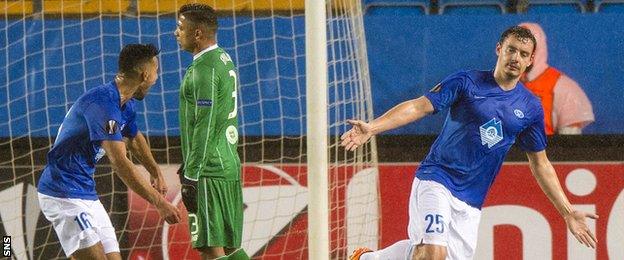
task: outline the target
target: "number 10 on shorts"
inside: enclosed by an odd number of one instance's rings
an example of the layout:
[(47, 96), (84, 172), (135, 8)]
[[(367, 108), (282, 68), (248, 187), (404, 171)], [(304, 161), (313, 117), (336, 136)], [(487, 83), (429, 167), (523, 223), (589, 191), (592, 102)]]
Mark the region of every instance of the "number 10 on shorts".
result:
[(427, 214), (425, 217), (425, 222), (429, 223), (428, 224), (426, 229), (426, 233), (443, 233), (444, 231), (444, 220), (442, 215), (436, 214), (435, 215), (431, 214)]
[(83, 230), (93, 227), (88, 219), (88, 214), (85, 212), (83, 212), (74, 218), (74, 219), (78, 224), (81, 230)]

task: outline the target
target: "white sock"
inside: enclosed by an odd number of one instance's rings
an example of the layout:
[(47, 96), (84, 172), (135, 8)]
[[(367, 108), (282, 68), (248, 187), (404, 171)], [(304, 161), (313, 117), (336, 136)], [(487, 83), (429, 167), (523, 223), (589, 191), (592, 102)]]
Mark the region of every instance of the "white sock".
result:
[(381, 250), (371, 252), (367, 253), (361, 255), (360, 260), (377, 260), (398, 259), (410, 259), (411, 255), (411, 250), (412, 246), (411, 245), (410, 240), (401, 240), (392, 245)]

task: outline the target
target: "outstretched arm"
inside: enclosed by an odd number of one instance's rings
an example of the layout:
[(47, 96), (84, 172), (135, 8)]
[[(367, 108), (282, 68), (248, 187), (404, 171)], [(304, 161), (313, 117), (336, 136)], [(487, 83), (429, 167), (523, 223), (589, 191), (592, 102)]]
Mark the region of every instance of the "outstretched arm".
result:
[(434, 111), (434, 107), (428, 98), (422, 95), (421, 97), (407, 101), (401, 103), (388, 111), (380, 117), (368, 123), (360, 120), (348, 120), (347, 122), (354, 127), (341, 136), (341, 145), (345, 147), (346, 150), (353, 151), (363, 144), (367, 142), (370, 137), (376, 134), (399, 127), (418, 120), (431, 113)]
[(167, 201), (153, 188), (142, 178), (132, 162), (126, 157), (126, 147), (124, 142), (118, 141), (110, 141), (106, 140), (102, 142), (102, 147), (105, 151), (115, 171), (120, 178), (126, 185), (140, 196), (156, 207), (160, 214), (168, 223), (173, 224), (180, 222), (180, 214), (177, 208), (172, 205)]
[(569, 201), (564, 193), (553, 167), (546, 155), (544, 150), (537, 152), (527, 152), (530, 167), (533, 174), (541, 188), (566, 222), (568, 228), (580, 243), (584, 244), (589, 247), (595, 248), (597, 240), (588, 227), (585, 222), (586, 218), (598, 219), (598, 215), (591, 213), (580, 212), (573, 209)]
[(127, 142), (129, 149), (132, 153), (137, 158), (150, 174), (153, 187), (161, 194), (166, 194), (167, 190), (167, 186), (161, 171), (156, 162), (150, 150), (150, 148), (144, 136), (141, 132), (138, 132), (134, 138), (129, 138)]

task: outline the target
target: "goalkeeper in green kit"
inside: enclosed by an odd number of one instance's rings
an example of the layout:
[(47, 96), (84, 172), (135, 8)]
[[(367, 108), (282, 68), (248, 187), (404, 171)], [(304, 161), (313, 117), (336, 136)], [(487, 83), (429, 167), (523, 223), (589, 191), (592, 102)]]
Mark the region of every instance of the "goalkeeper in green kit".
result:
[(199, 251), (202, 259), (250, 259), (241, 247), (243, 218), (242, 186), (241, 181), (241, 165), (237, 150), (238, 139), (237, 104), (237, 74), (230, 56), (216, 43), (217, 19), (214, 9), (205, 4), (185, 4), (178, 12), (177, 27), (174, 34), (181, 48), (193, 54), (193, 63), (188, 67), (180, 88), (180, 99), (179, 116), (181, 136), (181, 143), (184, 163), (179, 171), (182, 188), (182, 199), (189, 213), (189, 224), (192, 247)]

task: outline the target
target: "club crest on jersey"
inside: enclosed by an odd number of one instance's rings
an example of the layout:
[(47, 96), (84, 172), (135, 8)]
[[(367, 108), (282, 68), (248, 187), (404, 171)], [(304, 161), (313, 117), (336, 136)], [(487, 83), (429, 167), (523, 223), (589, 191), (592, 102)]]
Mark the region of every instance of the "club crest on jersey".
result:
[(206, 107), (212, 106), (212, 100), (208, 99), (198, 99), (197, 102), (197, 106), (201, 106)]
[(106, 125), (106, 132), (111, 135), (117, 133), (119, 129), (118, 128), (117, 122), (114, 120), (109, 120)]
[(480, 126), (480, 133), (482, 145), (486, 145), (490, 148), (499, 142), (503, 139), (502, 123), (500, 120), (496, 120), (496, 118), (492, 118), (491, 120), (484, 124)]
[(238, 141), (238, 132), (236, 127), (232, 125), (230, 125), (226, 130), (226, 138), (229, 143), (232, 144), (232, 145), (237, 143)]

